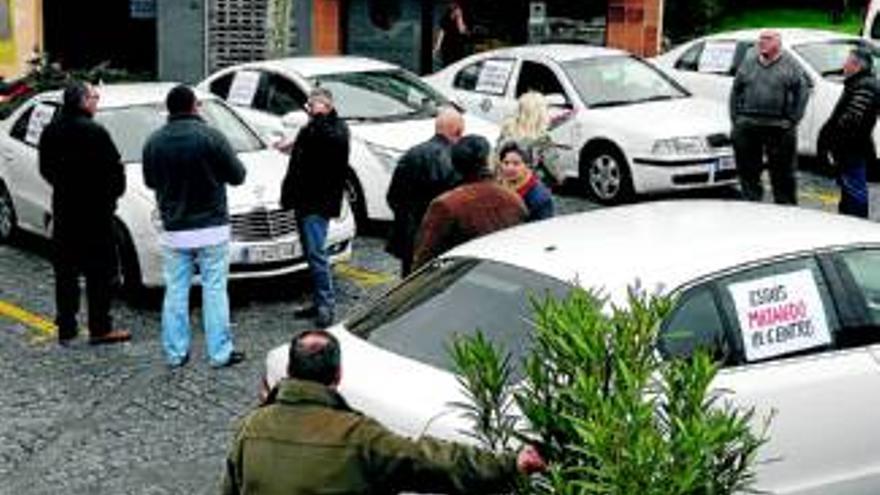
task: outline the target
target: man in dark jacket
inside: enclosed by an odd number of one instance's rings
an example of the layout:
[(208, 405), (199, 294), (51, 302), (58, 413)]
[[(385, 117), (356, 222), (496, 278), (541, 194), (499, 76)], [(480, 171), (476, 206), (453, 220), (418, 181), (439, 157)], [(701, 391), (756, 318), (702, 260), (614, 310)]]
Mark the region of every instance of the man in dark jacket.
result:
[(39, 164), (41, 176), (53, 187), (52, 204), (57, 323), (59, 343), (66, 345), (78, 334), (77, 316), (79, 306), (79, 274), (85, 274), (88, 305), (89, 342), (95, 344), (128, 341), (131, 335), (126, 330), (113, 330), (110, 313), (111, 285), (116, 266), (116, 254), (113, 221), (118, 199), (125, 191), (125, 176), (120, 156), (107, 131), (93, 120), (100, 94), (90, 84), (72, 83), (64, 92), (61, 115), (44, 129), (39, 144)]
[(463, 138), (452, 147), (451, 154), (452, 163), (458, 173), (462, 176), (463, 184), (441, 195), (431, 202), (423, 220), (417, 237), (413, 268), (418, 268), (432, 259), (460, 244), (472, 239), (525, 222), (528, 217), (528, 211), (523, 201), (517, 193), (497, 183), (488, 166), (490, 147), (488, 142), (480, 136), (471, 135)]
[(394, 214), (394, 221), (386, 249), (391, 254), (401, 260), (401, 276), (406, 277), (411, 271), (415, 238), (426, 210), (433, 199), (456, 186), (459, 178), (452, 165), (450, 157), (450, 148), (462, 135), (464, 128), (463, 118), (455, 109), (445, 108), (440, 110), (435, 121), (435, 135), (429, 140), (410, 149), (401, 157), (392, 177), (386, 199)]
[(241, 185), (247, 172), (224, 135), (207, 125), (198, 114), (196, 96), (189, 87), (178, 85), (167, 94), (168, 122), (148, 139), (143, 151), (143, 175), (146, 186), (154, 190), (164, 230), (161, 241), (163, 245), (165, 293), (162, 310), (162, 342), (168, 364), (173, 367), (184, 365), (189, 359), (191, 336), (189, 324), (189, 292), (196, 263), (202, 288), (203, 324), (205, 329), (207, 353), (210, 364), (215, 367), (231, 366), (242, 361), (245, 354), (235, 351), (231, 332), (227, 287), (230, 232), (226, 190), (226, 185)]
[(827, 140), (839, 174), (838, 179), (841, 189), (839, 213), (865, 218), (869, 217), (869, 206), (866, 176), (867, 163), (874, 160), (876, 153), (874, 148), (873, 133), (880, 107), (880, 85), (874, 75), (872, 54), (866, 48), (856, 48), (849, 55), (843, 66), (845, 77), (843, 92), (829, 120), (822, 131), (823, 139)]
[(335, 309), (335, 297), (328, 257), (325, 246), (330, 219), (340, 216), (349, 161), (350, 135), (348, 127), (334, 110), (332, 93), (328, 89), (317, 88), (309, 94), (308, 109), (311, 117), (309, 123), (301, 129), (292, 146), (289, 168), (282, 185), (281, 203), (283, 208), (295, 210), (301, 244), (308, 263), (314, 287), (312, 307), (298, 312), (297, 316), (314, 317), (319, 328), (333, 324)]
[(810, 91), (807, 77), (794, 59), (782, 50), (780, 33), (768, 30), (761, 32), (756, 53), (750, 50), (737, 72), (730, 95), (730, 114), (733, 125), (733, 138), (737, 169), (744, 198), (750, 201), (760, 201), (764, 198), (761, 178), (765, 155), (775, 202), (779, 204), (796, 204), (796, 160), (798, 125), (804, 114)]
[(527, 446), (516, 455), (499, 456), (473, 448), (429, 438), (414, 440), (395, 434), (376, 421), (352, 409), (336, 391), (341, 375), (339, 342), (327, 331), (314, 330), (301, 333), (294, 337), (289, 349), (288, 378), (281, 382), (266, 405), (248, 415), (241, 424), (228, 455), (222, 489), (224, 495), (248, 494), (252, 495), (333, 493), (350, 495), (410, 492), (448, 493), (453, 494), (510, 492), (519, 474), (525, 475), (545, 470), (545, 462), (533, 447)]

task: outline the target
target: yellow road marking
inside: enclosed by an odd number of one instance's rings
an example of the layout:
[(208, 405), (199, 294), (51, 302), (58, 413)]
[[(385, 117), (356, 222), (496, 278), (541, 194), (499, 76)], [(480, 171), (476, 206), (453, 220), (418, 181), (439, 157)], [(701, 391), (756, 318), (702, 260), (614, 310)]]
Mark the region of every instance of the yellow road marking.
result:
[(838, 204), (840, 200), (840, 195), (838, 192), (816, 191), (806, 190), (808, 191), (802, 191), (800, 195), (805, 198), (816, 200), (824, 206), (833, 206)]
[(51, 321), (8, 302), (0, 300), (0, 316), (4, 316), (11, 319), (19, 322), (25, 325), (30, 329), (38, 331), (41, 335), (41, 339), (53, 337), (57, 334), (57, 326)]
[(335, 266), (334, 270), (337, 275), (344, 277), (364, 287), (370, 287), (389, 283), (395, 280), (395, 277), (387, 273), (371, 271), (346, 263), (339, 263)]

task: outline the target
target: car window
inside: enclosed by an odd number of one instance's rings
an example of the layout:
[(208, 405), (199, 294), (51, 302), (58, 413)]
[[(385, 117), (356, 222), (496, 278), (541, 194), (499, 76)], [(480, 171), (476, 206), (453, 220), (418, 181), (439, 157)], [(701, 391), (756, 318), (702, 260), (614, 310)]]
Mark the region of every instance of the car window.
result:
[(10, 136), (19, 141), (24, 142), (30, 119), (35, 107), (35, 105), (24, 110), (15, 122), (10, 130)]
[(340, 116), (345, 119), (364, 120), (388, 120), (433, 117), (439, 107), (450, 104), (448, 100), (417, 77), (404, 70), (379, 70), (371, 71), (327, 74), (316, 77), (311, 81), (314, 86), (326, 88), (333, 93), (335, 107)]
[(814, 258), (809, 257), (779, 262), (742, 271), (717, 280), (723, 313), (730, 323), (733, 336), (738, 348), (738, 360), (743, 363), (771, 360), (797, 354), (819, 352), (832, 348), (840, 328), (835, 306), (822, 271)]
[[(151, 134), (166, 122), (167, 112), (163, 104), (150, 104), (116, 108), (100, 109), (94, 118), (105, 127), (110, 134), (119, 152), (124, 163), (141, 162), (143, 146)], [(199, 114), (207, 123), (220, 131), (228, 139), (233, 150), (239, 153), (261, 149), (265, 146), (247, 126), (233, 113), (220, 102), (215, 100), (200, 101)]]
[(268, 74), (266, 81), (266, 95), (265, 99), (266, 111), (275, 115), (282, 116), (294, 111), (303, 109), (307, 99), (305, 93), (293, 82), (277, 74)]
[(856, 47), (863, 47), (871, 52), (875, 63), (880, 63), (880, 50), (862, 40), (854, 39), (801, 44), (794, 46), (793, 50), (799, 55), (821, 76), (839, 79), (843, 77), (843, 65), (851, 50)]
[(387, 350), (439, 368), (452, 371), (453, 365), (449, 357), (449, 347), (456, 335), (474, 335), (479, 328), (491, 342), (511, 352), (513, 363), (520, 363), (528, 350), (532, 328), (532, 309), (529, 302), (530, 296), (542, 296), (548, 293), (557, 297), (565, 297), (571, 286), (554, 278), (518, 267), (490, 261), (468, 259), (438, 260), (411, 278), (351, 320), (350, 331)]
[(705, 43), (704, 47), (700, 54), (696, 70), (701, 73), (706, 74), (730, 75), (733, 69), (738, 47), (738, 45), (735, 41), (727, 40), (713, 40)]
[(689, 357), (698, 349), (704, 349), (723, 362), (730, 352), (725, 333), (725, 327), (722, 316), (716, 303), (711, 284), (706, 284), (687, 291), (679, 298), (673, 311), (662, 325), (659, 337), (659, 350), (664, 357), (671, 358)]
[(880, 39), (880, 15), (876, 15), (873, 20), (870, 29), (870, 33), (869, 35), (872, 40), (876, 40)]
[(210, 92), (223, 99), (228, 97), (230, 88), (236, 72), (231, 72), (220, 77), (212, 81), (209, 86)]
[(749, 51), (753, 49), (755, 44), (754, 42), (739, 42), (737, 45), (737, 50), (734, 59), (730, 72), (731, 75), (735, 75)]
[(492, 58), (469, 65), (456, 74), (453, 84), (454, 88), (498, 96), (506, 94), (515, 63), (515, 59), (505, 58)]
[(10, 129), (10, 136), (15, 139), (29, 146), (36, 147), (39, 143), (43, 131), (46, 125), (57, 117), (59, 113), (59, 105), (53, 102), (40, 102), (25, 109)]
[[(858, 292), (854, 295), (865, 310), (870, 325), (880, 327), (880, 250), (859, 250), (842, 253), (840, 256)], [(877, 338), (873, 339), (874, 343), (880, 341), (880, 333)]]
[(523, 61), (518, 78), (516, 89), (516, 96), (518, 97), (529, 91), (535, 91), (544, 95), (559, 94), (566, 96), (564, 88), (555, 74), (549, 67), (544, 64), (530, 61)]
[(474, 91), (476, 87), (479, 76), (483, 66), (483, 61), (480, 61), (466, 66), (457, 73), (454, 78), (453, 83), (453, 88), (469, 91)]
[(699, 59), (705, 44), (704, 42), (697, 42), (686, 50), (675, 63), (674, 67), (679, 70), (686, 71), (697, 71), (699, 63)]
[(680, 98), (689, 96), (688, 92), (660, 70), (638, 58), (630, 56), (602, 56), (564, 62), (561, 66), (583, 101), (588, 107), (595, 108), (626, 105), (652, 101)]

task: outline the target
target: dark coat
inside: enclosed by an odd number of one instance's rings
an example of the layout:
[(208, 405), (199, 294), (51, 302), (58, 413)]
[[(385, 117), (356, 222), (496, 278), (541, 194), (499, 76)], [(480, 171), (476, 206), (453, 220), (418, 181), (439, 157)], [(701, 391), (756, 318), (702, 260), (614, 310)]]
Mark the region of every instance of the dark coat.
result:
[(519, 224), (527, 220), (529, 212), (518, 194), (498, 184), (492, 178), (464, 184), (438, 197), (431, 203), (420, 228), (416, 243), (413, 265), (415, 269), (456, 246), (472, 239)]
[(294, 143), (291, 153), (288, 170), (282, 185), (281, 202), (283, 208), (295, 210), (299, 217), (315, 214), (328, 219), (340, 216), (346, 179), (349, 167), (350, 137), (349, 128), (334, 110), (327, 114), (312, 117), (308, 124), (301, 129)]
[(554, 203), (552, 194), (548, 187), (542, 183), (536, 173), (523, 190), (518, 192), (523, 200), (529, 212), (528, 221), (535, 221), (550, 218), (554, 216)]
[(143, 152), (143, 175), (146, 186), (155, 190), (164, 228), (169, 231), (191, 230), (229, 224), (226, 190), (226, 184), (238, 185), (244, 182), (246, 170), (224, 135), (208, 125), (197, 115), (170, 116), (167, 124), (153, 133), (146, 143)]
[(394, 171), (386, 197), (387, 202), (395, 215), (391, 233), (386, 248), (389, 253), (402, 260), (411, 261), (413, 253), (415, 238), (429, 204), (439, 195), (455, 187), (460, 178), (453, 168), (450, 156), (451, 142), (441, 135), (435, 135), (431, 139), (412, 148), (403, 155)]
[(862, 71), (847, 77), (844, 83), (844, 89), (829, 119), (820, 133), (820, 141), (838, 159), (850, 154), (871, 158), (875, 156), (873, 133), (880, 107), (880, 84), (871, 71)]
[(325, 493), (354, 495), (412, 492), (462, 494), (467, 493), (507, 493), (517, 478), (515, 455), (497, 456), (480, 450), (426, 437), (414, 441), (393, 433), (377, 422), (351, 409), (335, 391), (318, 383), (288, 379), (281, 382), (275, 402), (251, 413), (242, 422), (227, 458), (222, 493), (228, 495), (251, 493), (291, 495)]
[(100, 229), (95, 235), (105, 236), (111, 225), (118, 198), (124, 193), (126, 184), (123, 166), (120, 161), (120, 155), (107, 131), (82, 110), (64, 110), (58, 118), (44, 128), (38, 147), (40, 175), (52, 186), (53, 229), (55, 237), (69, 239), (86, 238), (93, 229)]

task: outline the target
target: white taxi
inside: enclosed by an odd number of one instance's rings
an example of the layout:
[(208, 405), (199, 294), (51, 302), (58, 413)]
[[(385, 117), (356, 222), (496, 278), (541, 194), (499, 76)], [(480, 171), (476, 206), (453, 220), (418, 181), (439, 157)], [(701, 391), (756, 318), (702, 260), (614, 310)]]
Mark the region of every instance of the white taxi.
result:
[[(308, 268), (300, 247), (295, 219), (292, 212), (280, 209), (280, 185), (287, 169), (287, 157), (269, 146), (221, 100), (209, 94), (196, 92), (200, 101), (199, 114), (226, 136), (248, 171), (243, 185), (227, 189), (232, 237), (230, 248), (230, 279), (279, 275)], [(127, 186), (116, 211), (116, 240), (120, 258), (119, 274), (124, 285), (130, 289), (163, 285), (160, 242), (161, 224), (153, 192), (144, 186), (141, 162), (143, 145), (152, 132), (164, 124), (166, 117), (165, 98), (173, 83), (143, 83), (98, 86), (99, 106), (95, 119), (107, 129), (120, 153), (124, 164)], [(60, 111), (60, 92), (48, 92), (36, 96), (22, 105), (0, 124), (0, 242), (7, 240), (19, 229), (50, 238), (52, 229), (51, 188), (39, 174), (37, 145), (43, 126)], [(337, 261), (350, 257), (355, 221), (346, 202), (341, 217), (331, 222), (327, 241), (332, 260)]]

